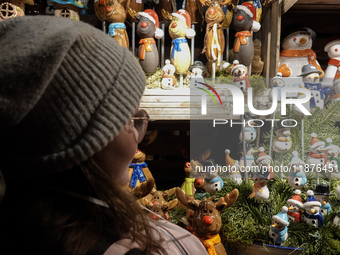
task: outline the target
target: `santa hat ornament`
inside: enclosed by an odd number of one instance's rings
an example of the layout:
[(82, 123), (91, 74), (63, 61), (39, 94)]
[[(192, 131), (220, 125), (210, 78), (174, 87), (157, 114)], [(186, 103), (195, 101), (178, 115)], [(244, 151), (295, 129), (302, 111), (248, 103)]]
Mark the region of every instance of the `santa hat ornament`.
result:
[(260, 23), (256, 21), (256, 10), (252, 3), (247, 2), (240, 5), (238, 5), (237, 8), (244, 11), (246, 14), (252, 18), (253, 18), (253, 22), (251, 30), (255, 32), (259, 31), (261, 27)]
[(315, 206), (319, 206), (320, 208), (321, 204), (314, 196), (314, 192), (312, 190), (308, 190), (307, 193), (307, 200), (304, 204), (304, 207)]
[(228, 149), (225, 150), (226, 158), (226, 162), (227, 166), (233, 166), (235, 165), (237, 161), (236, 160), (231, 158), (229, 154), (230, 154), (230, 150)]
[(155, 38), (157, 39), (161, 39), (164, 35), (164, 33), (162, 29), (159, 29), (159, 20), (158, 16), (156, 12), (150, 9), (147, 9), (142, 12), (139, 12), (139, 16), (140, 15), (147, 18), (155, 24), (156, 29), (155, 34)]
[(190, 39), (194, 37), (196, 33), (195, 34), (195, 30), (191, 29), (191, 17), (189, 13), (186, 10), (182, 9), (181, 9), (176, 12), (177, 13), (172, 13), (172, 16), (176, 17), (185, 22), (186, 22), (187, 26), (186, 37)]
[(296, 189), (295, 191), (295, 195), (290, 199), (287, 200), (287, 203), (295, 205), (297, 205), (300, 209), (303, 208), (303, 204), (300, 196), (301, 192), (299, 189)]
[(318, 139), (317, 138), (317, 134), (313, 133), (311, 135), (312, 139), (311, 140), (311, 144), (310, 148), (312, 149), (316, 148), (320, 146), (325, 146), (325, 142), (321, 141)]
[(288, 208), (285, 206), (283, 206), (281, 212), (277, 214), (272, 217), (273, 220), (277, 220), (278, 221), (285, 226), (288, 226), (289, 224), (287, 212), (288, 212)]
[(259, 150), (259, 155), (256, 161), (258, 163), (263, 160), (267, 159), (271, 160), (271, 157), (264, 152), (264, 148), (262, 147), (260, 147)]

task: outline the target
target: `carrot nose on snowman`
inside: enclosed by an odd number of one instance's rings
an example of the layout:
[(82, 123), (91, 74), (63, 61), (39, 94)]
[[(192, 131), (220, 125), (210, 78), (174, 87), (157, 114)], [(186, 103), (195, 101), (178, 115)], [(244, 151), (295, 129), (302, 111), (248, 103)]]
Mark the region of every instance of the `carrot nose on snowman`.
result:
[(177, 23), (173, 23), (171, 26), (173, 27), (171, 28), (176, 28), (177, 27)]
[(244, 16), (243, 15), (239, 15), (237, 18), (238, 21), (242, 21), (244, 18)]
[(302, 37), (299, 42), (301, 43), (299, 44), (303, 44), (302, 45), (306, 43), (307, 41), (308, 40), (304, 37)]
[(142, 22), (141, 26), (144, 28), (146, 28), (148, 26), (147, 22)]
[(210, 9), (209, 11), (209, 15), (210, 14), (212, 15), (216, 13), (216, 10), (214, 9)]

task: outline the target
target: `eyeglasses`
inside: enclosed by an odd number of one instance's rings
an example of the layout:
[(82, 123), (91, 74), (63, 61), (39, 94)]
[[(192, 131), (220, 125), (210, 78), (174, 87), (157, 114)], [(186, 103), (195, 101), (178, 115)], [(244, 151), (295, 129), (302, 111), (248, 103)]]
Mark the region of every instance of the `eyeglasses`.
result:
[(131, 117), (130, 124), (130, 128), (135, 128), (137, 132), (136, 137), (137, 144), (138, 143), (140, 143), (143, 139), (147, 130), (148, 123), (149, 119), (149, 117), (146, 111), (142, 109), (140, 109)]

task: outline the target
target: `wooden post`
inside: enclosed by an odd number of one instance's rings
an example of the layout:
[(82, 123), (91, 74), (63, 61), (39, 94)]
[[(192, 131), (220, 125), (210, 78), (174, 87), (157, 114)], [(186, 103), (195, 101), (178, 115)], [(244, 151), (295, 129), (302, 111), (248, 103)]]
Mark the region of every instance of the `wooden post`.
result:
[(132, 22), (132, 42), (131, 40), (132, 44), (132, 54), (135, 55), (135, 40), (136, 26), (136, 22)]

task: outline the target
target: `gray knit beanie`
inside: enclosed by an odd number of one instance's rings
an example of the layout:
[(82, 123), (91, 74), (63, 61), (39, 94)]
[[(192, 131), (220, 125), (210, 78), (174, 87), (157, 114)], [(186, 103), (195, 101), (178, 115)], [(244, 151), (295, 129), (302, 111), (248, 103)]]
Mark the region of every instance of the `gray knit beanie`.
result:
[(98, 29), (84, 23), (61, 18), (39, 16), (41, 17), (19, 17), (0, 22), (0, 169), (4, 170), (13, 175), (51, 174), (70, 168), (89, 158), (104, 147), (117, 136), (138, 106), (145, 87), (145, 81), (144, 74), (135, 58), (127, 49), (122, 47), (113, 39)]

